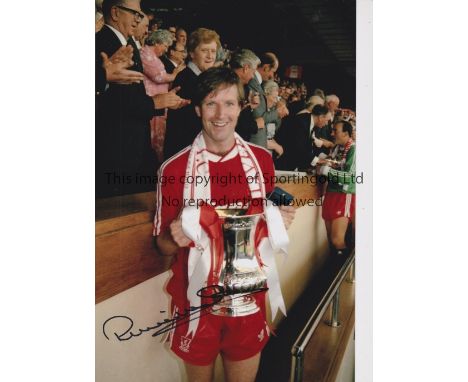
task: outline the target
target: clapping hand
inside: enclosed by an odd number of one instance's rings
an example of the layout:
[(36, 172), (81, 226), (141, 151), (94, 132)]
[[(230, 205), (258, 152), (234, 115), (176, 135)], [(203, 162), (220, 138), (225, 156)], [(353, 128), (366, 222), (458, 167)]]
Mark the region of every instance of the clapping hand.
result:
[(191, 101), (180, 97), (175, 93), (180, 90), (180, 86), (175, 88), (168, 92), (169, 93), (160, 94), (153, 96), (153, 100), (155, 104), (155, 108), (158, 109), (170, 108), (171, 109), (178, 109), (188, 105)]
[(131, 46), (122, 46), (109, 58), (105, 52), (101, 52), (101, 56), (103, 61), (103, 65), (106, 75), (106, 82), (113, 82), (121, 84), (127, 84), (138, 83), (143, 80), (144, 77), (142, 73), (136, 71), (128, 70), (127, 68), (133, 65), (132, 57), (133, 49)]
[(253, 91), (249, 91), (248, 98), (248, 104), (252, 110), (256, 109), (260, 104), (260, 97), (258, 92)]
[(277, 102), (276, 107), (278, 114), (279, 117), (282, 118), (287, 117), (285, 116), (289, 115), (289, 111), (286, 106), (285, 102), (282, 100), (281, 100)]

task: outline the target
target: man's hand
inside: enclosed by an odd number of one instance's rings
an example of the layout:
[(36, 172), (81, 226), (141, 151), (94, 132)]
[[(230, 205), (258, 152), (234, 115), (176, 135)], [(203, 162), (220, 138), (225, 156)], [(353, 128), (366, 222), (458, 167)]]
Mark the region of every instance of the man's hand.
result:
[(279, 100), (276, 106), (278, 114), (279, 117), (282, 118), (287, 117), (285, 116), (289, 115), (289, 110), (288, 110), (284, 101), (285, 100)]
[(133, 53), (133, 47), (130, 45), (126, 45), (128, 46), (123, 46), (113, 53), (111, 57), (109, 58), (110, 62), (115, 63), (113, 64), (120, 63), (127, 63), (129, 67), (133, 65), (133, 59), (132, 61)]
[(163, 108), (177, 109), (181, 108), (191, 103), (192, 101), (181, 98), (175, 93), (180, 90), (180, 87), (176, 87), (167, 93), (161, 94), (156, 95), (152, 97), (154, 103), (155, 109), (165, 109)]
[(295, 213), (296, 211), (294, 207), (293, 206), (289, 206), (281, 205), (279, 208), (286, 230), (287, 228), (288, 230), (293, 221), (295, 217)]
[(264, 117), (260, 117), (256, 118), (256, 124), (257, 122), (258, 129), (262, 129), (265, 128), (265, 122), (263, 118)]
[(274, 150), (278, 155), (278, 157), (282, 155), (284, 152), (284, 148), (273, 139), (268, 139), (267, 142), (267, 148), (271, 150)]
[(334, 143), (330, 141), (325, 139), (321, 139), (323, 142), (323, 146), (326, 148), (332, 148), (336, 145)]
[(95, 21), (95, 33), (99, 32), (101, 30), (105, 23), (104, 20), (105, 19), (101, 16), (98, 20)]
[(129, 60), (125, 52), (119, 52), (123, 48), (127, 47), (122, 47), (109, 59), (106, 53), (101, 52), (101, 56), (103, 60), (103, 67), (105, 71), (106, 75), (106, 82), (113, 82), (121, 84), (125, 84), (138, 83), (143, 80), (144, 77), (142, 73), (126, 69), (133, 64), (131, 57), (131, 55)]
[(323, 163), (318, 164), (316, 168), (316, 174), (319, 175), (328, 175), (328, 173), (330, 169), (330, 167), (327, 162), (326, 164), (321, 164)]
[(189, 245), (192, 241), (185, 235), (182, 229), (182, 220), (183, 219), (180, 218), (173, 220), (169, 227), (172, 238), (173, 241), (180, 247), (185, 247)]
[(180, 65), (175, 68), (173, 72), (177, 74), (186, 68), (186, 67), (185, 63), (181, 63)]
[(248, 101), (251, 109), (253, 110), (257, 108), (260, 104), (260, 97), (258, 92), (253, 91), (249, 91), (248, 97)]
[(321, 148), (322, 147), (324, 143), (322, 139), (319, 139), (314, 137), (313, 140), (315, 146), (319, 148)]
[(179, 248), (188, 246), (192, 241), (183, 233), (182, 228), (182, 222), (180, 218), (177, 219), (173, 220), (169, 227), (156, 237), (156, 243), (159, 253), (164, 256), (172, 256), (177, 254)]

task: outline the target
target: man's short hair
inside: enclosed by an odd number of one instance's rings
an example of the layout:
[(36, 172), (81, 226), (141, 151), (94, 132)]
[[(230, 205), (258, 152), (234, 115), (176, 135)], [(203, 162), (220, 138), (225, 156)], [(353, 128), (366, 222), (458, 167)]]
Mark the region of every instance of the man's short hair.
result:
[(243, 68), (245, 64), (252, 68), (256, 69), (260, 63), (260, 59), (256, 56), (254, 52), (248, 49), (239, 49), (232, 52), (231, 57), (229, 64), (232, 69), (236, 69)]
[(340, 102), (340, 101), (338, 97), (336, 95), (332, 94), (331, 95), (327, 95), (326, 97), (326, 101), (327, 103), (329, 102), (333, 102), (337, 104), (338, 106)]
[(311, 98), (310, 96), (306, 102), (306, 107), (309, 108), (315, 105), (324, 105), (324, 101), (321, 97), (316, 95), (312, 95)]
[(184, 31), (187, 35), (187, 33), (184, 28), (183, 28), (179, 26), (179, 27), (176, 28), (176, 36), (179, 32)]
[(169, 54), (172, 51), (181, 51), (177, 49), (178, 46), (184, 49), (184, 53), (187, 53), (185, 48), (182, 44), (177, 42), (178, 41), (173, 41), (173, 43), (169, 46), (168, 51)]
[(315, 106), (314, 106), (311, 113), (315, 116), (326, 115), (328, 112), (329, 111), (327, 107), (322, 105), (317, 105)]
[(226, 67), (213, 67), (203, 72), (198, 76), (193, 99), (192, 99), (195, 106), (200, 106), (202, 102), (208, 95), (217, 90), (227, 88), (234, 85), (238, 88), (238, 98), (239, 104), (244, 97), (244, 91), (240, 80), (236, 73), (231, 69)]
[(320, 96), (325, 102), (326, 97), (324, 91), (322, 89), (316, 88), (314, 91), (313, 95), (316, 95)]
[(149, 34), (146, 40), (146, 44), (150, 46), (154, 46), (156, 44), (165, 44), (168, 46), (172, 45), (172, 44), (174, 40), (173, 40), (171, 32), (167, 30), (161, 29), (162, 30), (157, 30), (150, 33)]
[(263, 53), (259, 56), (260, 60), (260, 66), (266, 65), (270, 65), (270, 67), (276, 66), (274, 65), (279, 62), (275, 54), (271, 52), (266, 52), (264, 53)]
[(342, 120), (340, 120), (334, 123), (334, 127), (335, 127), (339, 124), (342, 124), (342, 131), (348, 133), (349, 137), (351, 137), (353, 132), (353, 126), (348, 121)]
[(198, 28), (190, 34), (188, 39), (187, 46), (188, 52), (194, 52), (197, 46), (203, 43), (208, 44), (212, 42), (216, 42), (217, 48), (218, 49), (221, 47), (220, 38), (216, 31), (204, 28)]
[(102, 10), (105, 21), (108, 21), (110, 17), (111, 11), (111, 10), (114, 6), (123, 5), (125, 2), (125, 0), (104, 0), (102, 4)]

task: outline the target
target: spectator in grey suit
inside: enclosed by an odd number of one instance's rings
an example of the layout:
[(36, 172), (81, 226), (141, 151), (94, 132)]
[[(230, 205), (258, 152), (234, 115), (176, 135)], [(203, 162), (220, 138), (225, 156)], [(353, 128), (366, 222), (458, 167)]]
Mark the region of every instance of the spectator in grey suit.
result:
[(256, 121), (253, 116), (253, 112), (260, 104), (260, 96), (252, 91), (250, 91), (247, 85), (253, 77), (256, 70), (261, 60), (251, 50), (245, 49), (240, 49), (232, 52), (229, 65), (240, 79), (243, 86), (246, 98), (241, 112), (239, 116), (236, 131), (244, 140), (249, 141), (252, 135), (257, 133), (258, 129)]
[(260, 58), (261, 62), (253, 77), (249, 82), (248, 86), (250, 91), (260, 95), (260, 105), (252, 112), (257, 124), (258, 130), (257, 134), (252, 134), (250, 141), (251, 142), (267, 149), (267, 140), (266, 125), (271, 122), (274, 122), (278, 117), (283, 118), (287, 109), (283, 108), (279, 112), (275, 107), (268, 111), (267, 107), (266, 96), (261, 85), (263, 81), (267, 81), (273, 79), (279, 65), (279, 61), (274, 53), (268, 52), (261, 55)]
[(280, 115), (288, 115), (287, 109), (285, 105), (284, 100), (280, 100), (280, 98), (278, 94), (279, 88), (278, 84), (272, 80), (264, 81), (262, 85), (266, 97), (267, 111), (271, 111), (272, 109), (276, 109), (278, 111), (285, 107), (286, 111), (279, 112), (277, 113), (278, 117), (266, 124), (267, 144), (267, 148), (272, 151), (275, 158), (281, 156), (283, 153), (283, 149), (281, 145), (277, 143), (274, 138), (277, 131), (281, 125), (281, 119)]

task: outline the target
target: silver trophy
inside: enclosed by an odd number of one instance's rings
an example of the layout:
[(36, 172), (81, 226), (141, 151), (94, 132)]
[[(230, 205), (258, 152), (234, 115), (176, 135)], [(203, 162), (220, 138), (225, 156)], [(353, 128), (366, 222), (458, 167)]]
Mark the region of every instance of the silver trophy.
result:
[(217, 213), (223, 221), (222, 225), (224, 241), (224, 257), (219, 279), (219, 285), (223, 287), (226, 295), (221, 301), (212, 307), (212, 313), (218, 315), (234, 317), (249, 315), (255, 313), (260, 309), (255, 300), (255, 293), (265, 288), (267, 279), (264, 273), (261, 269), (255, 254), (255, 243), (254, 238), (257, 225), (263, 214), (246, 215), (242, 215), (246, 210), (224, 209), (217, 209)]

